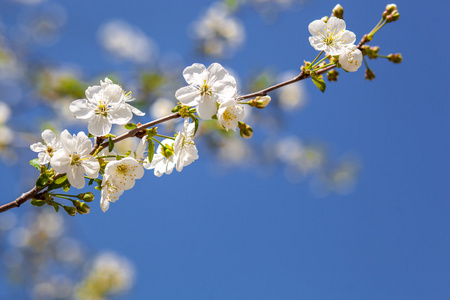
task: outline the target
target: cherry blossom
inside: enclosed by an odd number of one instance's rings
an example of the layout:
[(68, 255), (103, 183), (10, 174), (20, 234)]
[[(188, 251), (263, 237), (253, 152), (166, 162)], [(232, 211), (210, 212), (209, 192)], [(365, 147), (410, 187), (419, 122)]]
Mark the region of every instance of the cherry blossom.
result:
[(133, 188), (136, 180), (142, 178), (144, 171), (143, 167), (133, 157), (127, 157), (120, 160), (109, 162), (105, 168), (105, 176), (107, 176), (111, 184), (117, 188), (123, 190), (127, 190)]
[(51, 165), (55, 171), (61, 174), (66, 173), (70, 184), (74, 187), (80, 189), (84, 187), (85, 183), (84, 174), (90, 178), (97, 178), (100, 167), (98, 162), (90, 153), (92, 149), (92, 141), (86, 136), (84, 132), (79, 132), (78, 135), (72, 135), (65, 129), (61, 134), (60, 138), (61, 148), (53, 154), (50, 161)]
[(341, 19), (334, 17), (330, 17), (326, 23), (322, 20), (316, 20), (310, 23), (308, 27), (309, 31), (312, 36), (308, 38), (311, 46), (320, 51), (324, 51), (328, 55), (339, 55), (344, 52), (345, 48), (351, 45), (355, 42), (356, 38), (355, 34), (351, 31), (345, 30), (346, 26), (345, 21)]
[(176, 91), (175, 97), (183, 104), (189, 106), (197, 106), (197, 114), (203, 119), (209, 119), (217, 112), (217, 102), (233, 97), (236, 92), (236, 81), (234, 77), (230, 75), (220, 64), (216, 63), (211, 64), (206, 70), (204, 64), (194, 63), (194, 64), (184, 69), (183, 74), (186, 81), (189, 85), (181, 88)]
[(194, 138), (195, 124), (189, 122), (189, 118), (185, 118), (183, 132), (179, 132), (175, 140), (174, 145), (174, 152), (177, 158), (176, 165), (177, 172), (181, 172), (184, 166), (186, 166), (190, 164), (194, 161), (199, 158), (197, 149), (195, 145)]
[(149, 169), (154, 169), (154, 176), (160, 177), (164, 174), (171, 174), (175, 166), (176, 162), (176, 157), (173, 150), (174, 140), (170, 139), (164, 139), (161, 143), (165, 147), (159, 145), (151, 163), (149, 163), (147, 159), (144, 163), (144, 168)]
[(339, 57), (339, 62), (344, 70), (348, 71), (349, 72), (354, 72), (358, 70), (362, 63), (363, 56), (361, 51), (354, 45), (350, 45), (352, 46), (347, 47), (344, 51)]
[(231, 129), (235, 132), (239, 121), (241, 121), (244, 117), (244, 107), (238, 103), (235, 99), (229, 99), (229, 100), (222, 102), (218, 109), (217, 116), (219, 122), (226, 130)]
[(38, 152), (38, 160), (39, 164), (45, 164), (49, 163), (51, 158), (56, 151), (60, 149), (61, 149), (61, 144), (60, 142), (56, 140), (56, 136), (54, 132), (48, 129), (42, 132), (41, 136), (45, 143), (45, 145), (40, 142), (30, 145), (30, 149), (35, 152)]

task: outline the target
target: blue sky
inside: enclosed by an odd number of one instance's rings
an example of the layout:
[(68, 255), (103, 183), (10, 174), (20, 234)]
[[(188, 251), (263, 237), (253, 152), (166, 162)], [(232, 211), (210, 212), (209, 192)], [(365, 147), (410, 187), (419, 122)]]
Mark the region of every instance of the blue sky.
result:
[[(401, 20), (383, 28), (375, 37), (373, 44), (380, 45), (383, 53), (402, 53), (404, 60), (399, 66), (382, 60), (368, 61), (377, 76), (373, 82), (364, 81), (363, 69), (356, 73), (342, 73), (338, 82), (329, 84), (323, 95), (308, 81), (306, 85), (310, 102), (305, 109), (284, 115), (289, 128), (286, 134), (294, 134), (305, 139), (317, 139), (325, 141), (333, 155), (338, 156), (348, 151), (357, 154), (363, 165), (355, 188), (350, 195), (331, 194), (323, 198), (314, 198), (307, 184), (293, 184), (286, 181), (281, 166), (265, 176), (258, 165), (217, 172), (222, 165), (200, 151), (200, 159), (180, 172), (158, 178), (149, 173), (105, 213), (93, 203), (90, 215), (68, 218), (73, 232), (95, 250), (111, 249), (129, 258), (136, 266), (137, 279), (133, 291), (124, 299), (409, 299), (448, 299), (450, 295), (450, 202), (450, 109), (445, 57), (449, 42), (442, 24), (450, 7), (447, 1), (397, 1)], [(54, 46), (40, 49), (36, 55), (80, 65), (91, 74), (103, 73), (127, 66), (108, 62), (96, 40), (96, 31), (103, 22), (119, 18), (139, 27), (158, 44), (159, 53), (179, 52), (186, 66), (194, 62), (208, 64), (212, 61), (196, 56), (186, 28), (212, 1), (84, 1), (60, 1), (67, 14), (67, 23), (62, 37)], [(247, 33), (246, 43), (233, 57), (222, 62), (244, 77), (255, 68), (266, 66), (279, 71), (297, 70), (305, 58), (311, 60), (318, 54), (309, 44), (307, 27), (310, 22), (328, 14), (337, 2), (331, 1), (310, 1), (302, 9), (282, 12), (276, 24), (266, 24), (254, 10), (245, 9), (241, 14)], [(345, 10), (346, 27), (355, 32), (358, 40), (376, 24), (387, 1), (340, 1)], [(14, 19), (15, 4), (0, 3), (0, 16), (6, 23)], [(14, 198), (21, 192), (20, 187), (3, 191), (4, 199)], [(14, 178), (2, 175), (3, 187), (10, 185)]]

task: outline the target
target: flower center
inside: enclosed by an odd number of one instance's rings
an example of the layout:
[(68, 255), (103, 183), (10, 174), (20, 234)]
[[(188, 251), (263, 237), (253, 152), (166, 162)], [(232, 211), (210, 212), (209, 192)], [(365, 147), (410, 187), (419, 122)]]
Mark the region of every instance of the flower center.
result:
[(99, 101), (99, 105), (98, 103), (97, 108), (95, 111), (96, 114), (99, 114), (105, 117), (107, 117), (108, 112), (109, 108), (109, 104), (108, 106), (107, 103), (103, 101)]
[(205, 79), (203, 85), (198, 87), (199, 90), (201, 95), (202, 96), (206, 94), (207, 95), (212, 96), (212, 92), (209, 86), (207, 84)]
[(127, 174), (128, 170), (128, 165), (127, 165), (123, 163), (119, 165), (118, 165), (116, 169), (116, 172), (120, 174)]
[(75, 153), (74, 153), (71, 155), (68, 156), (71, 157), (71, 165), (75, 165), (79, 166), (80, 164), (81, 159), (79, 154)]

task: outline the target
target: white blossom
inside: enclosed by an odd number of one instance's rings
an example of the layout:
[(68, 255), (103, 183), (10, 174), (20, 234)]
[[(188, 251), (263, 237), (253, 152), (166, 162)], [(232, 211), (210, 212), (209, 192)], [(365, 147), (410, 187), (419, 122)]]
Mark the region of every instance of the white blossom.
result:
[(165, 146), (159, 145), (151, 163), (148, 162), (148, 158), (144, 163), (144, 168), (149, 169), (154, 169), (155, 176), (160, 177), (164, 174), (171, 174), (175, 166), (176, 162), (176, 158), (173, 148), (174, 140), (170, 139), (165, 139), (160, 143)]
[(204, 119), (209, 119), (217, 112), (217, 102), (225, 100), (232, 97), (236, 92), (236, 79), (228, 73), (220, 64), (216, 63), (211, 64), (207, 69), (203, 64), (194, 63), (194, 64), (184, 69), (183, 74), (186, 81), (189, 85), (181, 88), (176, 91), (175, 97), (182, 103), (189, 106), (196, 106), (198, 115)]
[[(124, 95), (125, 107), (129, 110), (134, 114), (138, 116), (144, 116), (145, 114), (138, 109), (127, 103), (130, 102), (131, 102), (135, 100), (136, 99), (132, 97), (132, 93), (130, 92), (126, 92), (122, 89), (122, 91)], [(109, 78), (105, 78), (105, 81), (100, 81), (102, 88), (106, 88), (108, 85), (112, 85), (112, 86), (121, 88), (119, 85), (113, 83)]]
[(144, 171), (143, 167), (133, 157), (127, 157), (120, 160), (109, 162), (105, 168), (105, 175), (116, 188), (123, 190), (127, 190), (133, 188), (136, 179), (142, 178)]
[(125, 190), (117, 188), (110, 180), (110, 175), (105, 175), (103, 178), (101, 193), (101, 195), (100, 206), (103, 212), (106, 212), (109, 208), (109, 203), (112, 202), (116, 202), (123, 193), (124, 191)]
[(356, 38), (355, 34), (351, 31), (345, 30), (346, 26), (345, 21), (341, 19), (334, 17), (330, 17), (326, 23), (322, 20), (316, 20), (310, 23), (308, 27), (309, 31), (312, 36), (308, 38), (311, 46), (320, 51), (325, 51), (326, 55), (340, 55), (345, 49), (347, 47), (351, 45), (355, 42)]
[(92, 141), (86, 136), (84, 132), (79, 132), (78, 135), (72, 135), (65, 129), (60, 136), (61, 149), (55, 152), (51, 158), (51, 165), (56, 172), (61, 173), (66, 173), (70, 184), (74, 187), (80, 189), (84, 187), (85, 183), (84, 174), (90, 178), (97, 178), (100, 167), (98, 162), (90, 153), (92, 150)]
[(71, 103), (69, 108), (76, 118), (89, 120), (88, 128), (89, 132), (96, 136), (103, 136), (109, 133), (113, 124), (123, 125), (130, 121), (134, 112), (140, 115), (143, 113), (127, 104), (126, 102), (131, 100), (127, 98), (122, 88), (118, 85), (114, 84), (106, 77), (105, 82), (101, 81), (101, 86), (90, 86), (86, 91), (86, 99), (82, 99), (76, 100)]
[(189, 118), (185, 118), (183, 132), (179, 132), (175, 140), (174, 145), (174, 152), (177, 158), (176, 165), (177, 172), (181, 172), (184, 166), (186, 166), (190, 164), (198, 158), (198, 151), (195, 145), (194, 138), (195, 125), (194, 122), (190, 123)]
[(349, 72), (354, 72), (358, 70), (362, 63), (363, 56), (361, 51), (355, 45), (351, 45), (345, 49), (343, 53), (340, 54), (339, 58), (339, 62), (344, 70), (348, 71)]
[(235, 132), (239, 121), (241, 121), (244, 117), (244, 107), (240, 104), (233, 98), (226, 101), (222, 102), (218, 109), (217, 116), (219, 122), (226, 130), (231, 129)]
[(61, 144), (60, 142), (56, 140), (56, 136), (54, 132), (50, 130), (47, 129), (42, 132), (41, 136), (45, 143), (45, 145), (40, 142), (30, 145), (30, 149), (35, 152), (38, 152), (38, 160), (39, 164), (45, 164), (49, 163), (51, 158), (56, 151), (60, 149), (61, 149)]

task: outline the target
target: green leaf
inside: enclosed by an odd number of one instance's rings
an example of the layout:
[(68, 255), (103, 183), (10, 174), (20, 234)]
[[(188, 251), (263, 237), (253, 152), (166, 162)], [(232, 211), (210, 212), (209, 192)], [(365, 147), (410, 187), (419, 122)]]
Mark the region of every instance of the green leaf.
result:
[(50, 179), (46, 173), (44, 173), (40, 175), (36, 182), (36, 187), (38, 188), (42, 188), (46, 186), (49, 183)]
[(41, 207), (42, 206), (46, 204), (46, 201), (44, 200), (36, 199), (32, 199), (31, 202), (32, 205), (35, 206)]
[(153, 139), (151, 138), (147, 138), (148, 146), (148, 159), (149, 163), (151, 163), (153, 159), (155, 149), (155, 145)]
[(128, 130), (131, 130), (136, 128), (137, 126), (137, 125), (133, 123), (129, 123), (123, 126)]
[(68, 183), (67, 176), (66, 174), (61, 177), (57, 179), (52, 183), (48, 186), (48, 191), (49, 191), (61, 188), (65, 186)]
[(88, 133), (88, 138), (91, 138), (96, 137), (90, 133)]
[(197, 118), (193, 118), (194, 124), (195, 122), (195, 126), (194, 135), (195, 135), (198, 129), (199, 125), (199, 120)]
[(321, 75), (319, 76), (315, 75), (311, 75), (311, 77), (313, 81), (314, 84), (318, 87), (321, 92), (325, 92), (326, 86), (325, 81), (324, 83), (323, 76)]
[(89, 186), (93, 184), (94, 180), (92, 177), (88, 182), (88, 184)]
[(30, 162), (29, 163), (38, 170), (41, 171), (41, 166), (38, 161), (40, 160), (37, 157), (36, 159), (30, 160)]
[(56, 212), (60, 211), (59, 210), (59, 206), (58, 203), (54, 202), (52, 204)]
[(110, 153), (114, 148), (114, 143), (111, 137), (108, 137), (108, 149)]
[(71, 186), (69, 182), (67, 181), (63, 187), (63, 191), (68, 192), (69, 191)]

